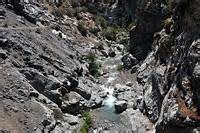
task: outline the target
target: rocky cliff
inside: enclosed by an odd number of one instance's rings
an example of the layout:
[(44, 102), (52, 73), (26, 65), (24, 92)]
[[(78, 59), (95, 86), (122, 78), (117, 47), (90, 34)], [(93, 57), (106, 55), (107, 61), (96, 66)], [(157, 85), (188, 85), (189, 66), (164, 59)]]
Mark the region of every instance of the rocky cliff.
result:
[[(5, 0), (0, 0), (0, 132), (28, 133), (26, 132), (42, 133), (87, 132), (117, 131), (120, 132), (128, 131), (133, 132), (155, 132), (154, 124), (158, 133), (189, 132), (197, 131), (200, 124), (200, 93), (199, 89), (200, 73), (200, 31), (199, 27), (200, 23), (200, 4), (199, 0), (89, 0), (54, 0), (27, 0), (23, 1)], [(127, 26), (131, 23), (130, 36), (127, 37)], [(130, 38), (128, 48), (126, 48), (127, 38)], [(83, 113), (89, 111), (93, 116)]]
[(179, 131), (184, 132), (192, 132), (193, 128), (198, 127), (200, 123), (199, 120), (199, 75), (200, 71), (199, 69), (200, 47), (199, 42), (200, 32), (199, 28), (200, 8), (199, 9), (200, 2), (197, 0), (169, 0), (165, 1), (159, 0), (150, 1), (140, 1), (137, 6), (137, 14), (138, 18), (136, 26), (130, 31), (130, 51), (137, 59), (141, 61), (141, 65), (138, 70), (137, 79), (140, 84), (143, 85), (143, 99), (140, 104), (139, 107), (143, 113), (147, 115), (151, 121), (156, 124), (157, 132), (175, 132)]

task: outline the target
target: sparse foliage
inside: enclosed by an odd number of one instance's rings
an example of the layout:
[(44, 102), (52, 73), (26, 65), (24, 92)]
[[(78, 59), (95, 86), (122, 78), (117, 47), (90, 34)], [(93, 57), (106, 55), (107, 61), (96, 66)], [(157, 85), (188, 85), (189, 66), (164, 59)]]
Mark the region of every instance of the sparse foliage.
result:
[(78, 28), (82, 35), (85, 36), (87, 35), (87, 29), (84, 24), (84, 22), (80, 21), (78, 23), (77, 29)]
[(89, 65), (89, 68), (88, 68), (91, 75), (95, 77), (96, 78), (98, 78), (100, 75), (100, 71), (99, 70), (101, 66), (100, 63), (97, 62), (96, 59), (97, 61), (97, 56), (93, 53), (89, 53), (86, 57), (86, 59)]
[(80, 130), (81, 133), (88, 133), (89, 128), (92, 126), (92, 120), (91, 116), (89, 112), (85, 112), (83, 115), (84, 119), (84, 122)]

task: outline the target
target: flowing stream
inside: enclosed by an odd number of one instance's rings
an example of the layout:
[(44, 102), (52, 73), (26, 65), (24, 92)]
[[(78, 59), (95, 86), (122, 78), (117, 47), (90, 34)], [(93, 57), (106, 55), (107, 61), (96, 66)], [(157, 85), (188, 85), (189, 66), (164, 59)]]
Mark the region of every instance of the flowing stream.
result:
[(97, 132), (107, 128), (111, 131), (117, 131), (122, 130), (120, 129), (126, 130), (129, 125), (129, 123), (125, 123), (128, 121), (120, 115), (115, 113), (115, 106), (114, 108), (115, 101), (118, 99), (113, 95), (114, 93), (114, 88), (116, 80), (118, 80), (117, 77), (118, 77), (120, 73), (117, 70), (117, 64), (120, 64), (121, 62), (121, 55), (117, 55), (116, 57), (112, 58), (105, 59), (103, 63), (103, 70), (107, 72), (106, 76), (102, 77), (100, 80), (102, 84), (101, 87), (106, 94), (107, 92), (107, 97), (104, 99), (102, 107), (98, 109), (93, 111), (92, 113), (96, 122), (95, 122)]

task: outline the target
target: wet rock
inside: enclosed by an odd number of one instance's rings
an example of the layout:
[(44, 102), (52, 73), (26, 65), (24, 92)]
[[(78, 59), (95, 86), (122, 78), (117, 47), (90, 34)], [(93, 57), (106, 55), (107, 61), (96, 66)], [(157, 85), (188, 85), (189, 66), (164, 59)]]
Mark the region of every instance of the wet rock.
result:
[(92, 96), (90, 100), (90, 104), (91, 108), (98, 108), (102, 106), (103, 100), (100, 96), (93, 94), (92, 95)]
[(138, 63), (138, 60), (130, 54), (125, 54), (127, 55), (123, 56), (121, 60), (122, 60), (124, 68), (128, 70), (132, 68), (132, 67)]
[(116, 113), (121, 113), (127, 109), (127, 102), (125, 101), (116, 101), (115, 104), (114, 103)]

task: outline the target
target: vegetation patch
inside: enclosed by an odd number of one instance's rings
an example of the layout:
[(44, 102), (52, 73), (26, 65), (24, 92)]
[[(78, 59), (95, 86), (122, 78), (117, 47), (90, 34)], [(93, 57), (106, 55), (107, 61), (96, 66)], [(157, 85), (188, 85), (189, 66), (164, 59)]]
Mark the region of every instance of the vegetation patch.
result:
[(87, 55), (86, 54), (86, 59), (89, 65), (89, 68), (88, 68), (91, 75), (95, 77), (96, 78), (98, 78), (100, 76), (100, 72), (101, 64), (96, 61), (97, 60), (97, 56), (93, 53), (92, 52), (90, 53)]
[(84, 122), (80, 130), (80, 133), (88, 133), (90, 127), (91, 129), (92, 125), (92, 120), (91, 116), (89, 112), (86, 112), (83, 114)]
[(124, 68), (122, 64), (118, 64), (117, 67), (117, 71), (122, 72)]
[(107, 25), (107, 21), (103, 16), (97, 15), (98, 16), (94, 16), (96, 17), (94, 18), (97, 25), (99, 25), (103, 28), (106, 28), (108, 24)]
[(87, 29), (84, 24), (84, 22), (80, 21), (79, 20), (78, 25), (77, 27), (83, 36), (87, 36)]

